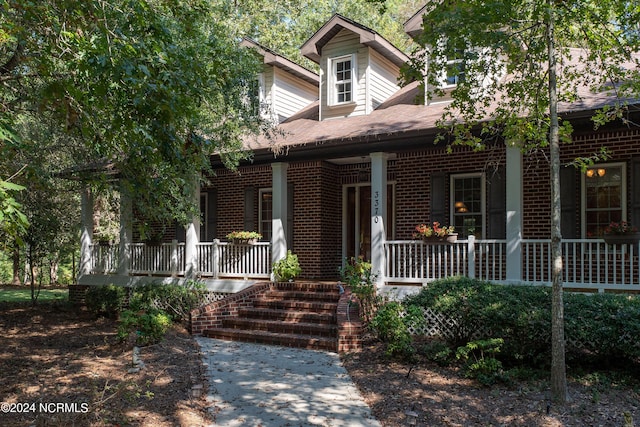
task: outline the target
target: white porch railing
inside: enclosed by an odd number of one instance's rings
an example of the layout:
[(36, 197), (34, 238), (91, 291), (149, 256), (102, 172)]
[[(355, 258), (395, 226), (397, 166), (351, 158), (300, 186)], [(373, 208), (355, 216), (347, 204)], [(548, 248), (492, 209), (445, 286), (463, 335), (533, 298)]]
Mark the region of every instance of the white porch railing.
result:
[[(506, 281), (506, 240), (477, 240), (473, 242), (465, 240), (460, 240), (452, 244), (428, 243), (420, 241), (387, 241), (385, 245), (387, 265), (386, 272), (386, 281), (393, 283), (416, 283), (425, 284), (431, 281), (453, 275), (463, 275), (491, 281)], [(619, 290), (640, 290), (640, 244), (607, 245), (600, 239), (568, 239), (562, 241), (563, 249), (563, 283), (565, 287), (574, 289)], [(522, 283), (551, 285), (551, 260), (550, 240), (536, 240), (528, 239), (522, 241)]]
[(185, 244), (174, 242), (170, 243), (164, 243), (156, 245), (150, 245), (143, 243), (133, 243), (128, 246), (130, 254), (130, 265), (129, 270), (131, 274), (144, 275), (166, 275), (179, 276), (184, 274), (185, 270)]
[[(211, 242), (205, 242), (197, 244), (197, 263), (196, 274), (205, 277), (269, 278), (271, 271), (271, 247), (269, 242), (262, 242), (246, 244), (234, 244), (217, 241)], [(174, 242), (155, 245), (150, 245), (143, 243), (134, 243), (126, 246), (129, 253), (129, 260), (128, 273), (134, 275), (184, 276), (186, 269), (185, 243)], [(91, 246), (92, 264), (91, 274), (113, 274), (118, 271), (119, 263), (119, 249), (117, 245), (106, 246), (95, 244)]]
[(262, 242), (242, 244), (214, 241), (215, 242), (200, 243), (197, 245), (198, 261), (198, 270), (202, 276), (210, 276), (215, 278), (222, 277), (255, 278), (269, 278), (271, 271), (271, 244), (268, 242)]
[(91, 247), (91, 274), (110, 274), (115, 273), (118, 267), (119, 259), (119, 250), (118, 246), (111, 245), (93, 244)]

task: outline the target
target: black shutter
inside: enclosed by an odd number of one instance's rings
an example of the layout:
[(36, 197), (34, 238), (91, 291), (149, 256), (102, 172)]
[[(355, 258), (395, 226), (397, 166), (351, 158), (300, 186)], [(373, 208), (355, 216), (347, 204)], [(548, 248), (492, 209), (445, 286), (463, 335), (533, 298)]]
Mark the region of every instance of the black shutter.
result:
[(217, 189), (209, 189), (207, 192), (207, 217), (205, 219), (207, 226), (207, 232), (206, 241), (212, 242), (216, 238), (217, 232)]
[(629, 222), (636, 227), (640, 227), (640, 158), (635, 158), (631, 160), (630, 189), (631, 196), (630, 205), (630, 217)]
[(431, 209), (429, 222), (439, 221), (442, 224), (448, 224), (449, 221), (445, 218), (446, 210), (446, 175), (443, 173), (433, 173), (431, 176), (431, 186), (430, 203)]
[(505, 169), (501, 167), (494, 171), (487, 181), (488, 191), (488, 223), (487, 238), (492, 239), (506, 239), (506, 182)]
[(244, 230), (249, 231), (257, 231), (255, 221), (255, 196), (256, 192), (255, 187), (251, 186), (245, 188), (245, 193), (244, 197), (245, 201), (244, 206)]
[(572, 239), (579, 238), (577, 237), (579, 219), (576, 218), (577, 212), (576, 190), (577, 172), (574, 167), (563, 167), (560, 171), (560, 186), (561, 208), (561, 234), (564, 239)]
[(293, 228), (294, 216), (294, 186), (291, 182), (287, 186), (287, 228), (286, 233), (287, 247), (293, 251), (293, 234), (294, 226)]
[(185, 227), (176, 222), (175, 224), (176, 232), (176, 240), (179, 242), (185, 242), (186, 240), (186, 231)]

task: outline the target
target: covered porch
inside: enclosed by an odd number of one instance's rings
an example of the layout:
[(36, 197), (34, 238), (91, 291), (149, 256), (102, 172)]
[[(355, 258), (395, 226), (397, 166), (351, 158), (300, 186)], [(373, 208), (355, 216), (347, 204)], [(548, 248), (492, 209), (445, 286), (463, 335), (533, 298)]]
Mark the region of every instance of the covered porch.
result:
[[(403, 294), (414, 291), (434, 280), (459, 275), (500, 283), (551, 286), (551, 259), (550, 240), (536, 239), (522, 240), (515, 254), (507, 252), (507, 240), (478, 240), (471, 237), (451, 244), (424, 242), (420, 240), (393, 240), (384, 242), (384, 282), (379, 285), (380, 291)], [(565, 289), (590, 292), (640, 292), (640, 244), (607, 244), (601, 239), (567, 239), (562, 241), (563, 251), (563, 281)], [(192, 261), (195, 266), (195, 278), (212, 281), (226, 279), (270, 279), (271, 267), (271, 244), (267, 242), (238, 244), (218, 241), (197, 243), (196, 259)], [(124, 258), (130, 261), (125, 275), (154, 278), (186, 278), (186, 269), (185, 243), (174, 242), (157, 245), (149, 245), (142, 243), (128, 244)], [(122, 258), (119, 253), (119, 246), (94, 244), (91, 247), (91, 275), (118, 276)]]

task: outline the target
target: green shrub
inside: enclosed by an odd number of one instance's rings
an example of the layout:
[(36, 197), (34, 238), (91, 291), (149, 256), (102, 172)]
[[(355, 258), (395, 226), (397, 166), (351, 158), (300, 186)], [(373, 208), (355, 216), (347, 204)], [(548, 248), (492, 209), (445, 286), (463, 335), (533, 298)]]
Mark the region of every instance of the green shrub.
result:
[(123, 308), (128, 291), (128, 288), (111, 284), (111, 285), (92, 286), (88, 288), (85, 299), (85, 303), (88, 310), (98, 316), (105, 316), (113, 318), (116, 318), (118, 314)]
[(149, 308), (156, 308), (164, 311), (170, 315), (171, 319), (175, 322), (187, 321), (191, 310), (198, 307), (202, 302), (206, 292), (206, 288), (203, 283), (195, 281), (188, 281), (183, 285), (178, 285), (154, 283), (141, 286), (135, 288), (131, 299), (130, 306), (133, 310), (143, 310)]
[(502, 364), (494, 355), (500, 352), (500, 348), (505, 340), (498, 338), (496, 339), (478, 340), (469, 342), (464, 346), (459, 347), (456, 352), (456, 358), (463, 360), (465, 362), (464, 367), (465, 376), (478, 380), (481, 384), (488, 385), (492, 385), (498, 380), (502, 380)]
[(419, 327), (424, 320), (422, 310), (416, 306), (405, 306), (399, 302), (393, 301), (384, 305), (378, 310), (371, 323), (371, 327), (377, 334), (380, 340), (386, 343), (386, 356), (398, 356), (404, 358), (409, 358), (413, 357), (415, 350), (413, 343), (413, 337), (410, 331), (410, 327)]
[[(569, 355), (573, 358), (582, 358), (585, 351), (598, 357), (599, 361), (613, 363), (623, 360), (637, 360), (640, 356), (640, 343), (637, 339), (640, 334), (640, 299), (636, 296), (613, 294), (565, 294), (564, 299), (565, 331)], [(573, 345), (579, 342), (579, 347)]]
[[(415, 304), (442, 314), (454, 321), (453, 336), (447, 339), (450, 346), (454, 348), (476, 340), (486, 340), (492, 338), (504, 339), (500, 360), (514, 366), (522, 365), (545, 369), (551, 361), (551, 289), (547, 287), (493, 284), (463, 277), (456, 277), (432, 282), (419, 293), (404, 300), (405, 305)], [(567, 359), (577, 362), (595, 361), (613, 363), (638, 359), (640, 355), (640, 342), (634, 338), (640, 336), (640, 300), (638, 296), (615, 294), (580, 294), (564, 292), (565, 337), (567, 341), (566, 354)]]
[(289, 250), (288, 249), (286, 256), (282, 259), (274, 263), (273, 267), (273, 271), (276, 281), (287, 281), (292, 280), (299, 275), (302, 271), (300, 267), (298, 257)]
[(135, 342), (140, 345), (146, 345), (160, 342), (172, 324), (171, 318), (167, 313), (162, 310), (153, 308), (148, 308), (145, 310), (138, 311), (130, 310), (124, 310), (120, 315), (117, 335), (120, 340), (126, 340), (133, 333), (135, 333)]
[(357, 258), (352, 257), (340, 271), (341, 278), (357, 298), (360, 306), (360, 313), (364, 322), (369, 324), (382, 300), (376, 293), (375, 279), (376, 277), (371, 270), (372, 266), (370, 262), (365, 261), (361, 258)]
[(426, 343), (425, 343), (419, 347), (418, 352), (426, 358), (426, 359), (434, 362), (441, 366), (448, 366), (450, 363), (454, 353), (450, 346), (445, 342), (441, 340), (430, 340)]

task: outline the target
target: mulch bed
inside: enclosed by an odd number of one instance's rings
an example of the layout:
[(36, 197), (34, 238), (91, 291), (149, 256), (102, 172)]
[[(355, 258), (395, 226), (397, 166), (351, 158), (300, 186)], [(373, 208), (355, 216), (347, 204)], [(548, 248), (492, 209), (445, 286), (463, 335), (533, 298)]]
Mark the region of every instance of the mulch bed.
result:
[(203, 385), (204, 372), (197, 346), (184, 327), (175, 326), (162, 343), (139, 349), (140, 359), (145, 365), (138, 371), (132, 369), (133, 345), (116, 340), (116, 320), (95, 317), (64, 304), (39, 304), (35, 307), (3, 304), (0, 308), (0, 368), (2, 372), (0, 383), (0, 402), (3, 402), (0, 426), (200, 426), (208, 424), (205, 397), (193, 397), (193, 389)]

